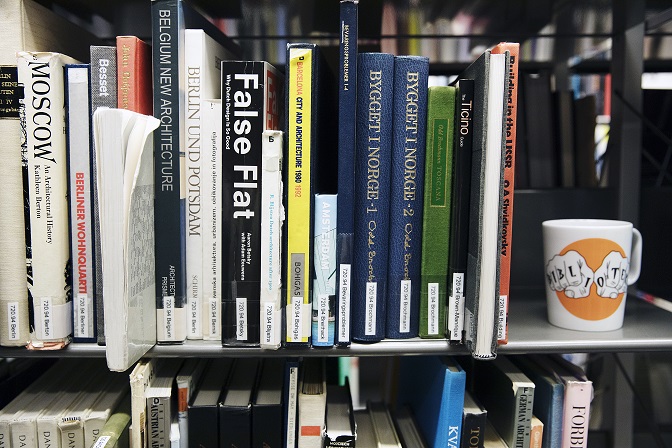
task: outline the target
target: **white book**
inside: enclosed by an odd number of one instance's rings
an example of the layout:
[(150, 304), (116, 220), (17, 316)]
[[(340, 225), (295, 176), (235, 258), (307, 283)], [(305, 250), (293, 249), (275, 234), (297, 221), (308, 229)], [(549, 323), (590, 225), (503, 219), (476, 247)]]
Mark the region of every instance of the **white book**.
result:
[(100, 436), (105, 425), (123, 400), (126, 400), (130, 419), (130, 385), (128, 377), (122, 374), (115, 374), (121, 376), (125, 383), (120, 386), (113, 384), (106, 388), (98, 398), (85, 413), (83, 420), (84, 443), (86, 447), (90, 447), (94, 445)]
[(299, 379), (299, 369), (300, 365), (299, 361), (288, 361), (286, 365), (286, 372), (287, 384), (285, 388), (286, 430), (286, 437), (283, 439), (286, 441), (285, 448), (295, 448), (296, 444), (298, 421), (298, 411)]
[(299, 425), (298, 448), (322, 448), (325, 430), (326, 418), (326, 399), (327, 395), (326, 384), (325, 360), (322, 358), (306, 358), (303, 362), (302, 366), (301, 381), (299, 385), (298, 408), (299, 416), (298, 421)]
[(141, 359), (135, 366), (129, 377), (131, 393), (131, 446), (138, 448), (143, 448), (147, 446), (146, 419), (147, 421), (146, 400), (145, 391), (154, 376), (159, 364), (163, 363), (163, 359), (153, 358), (151, 359)]
[(177, 421), (179, 426), (180, 442), (181, 448), (188, 448), (188, 405), (195, 388), (199, 381), (208, 363), (207, 359), (190, 358), (185, 361), (177, 375), (176, 382), (178, 393), (178, 408)]
[(89, 64), (66, 65), (67, 142), (70, 195), (71, 271), (73, 302), (73, 336), (77, 341), (95, 342), (94, 309), (94, 290), (95, 284), (94, 269), (92, 199), (91, 144), (90, 110), (89, 97), (90, 89)]
[(170, 444), (171, 425), (174, 419), (177, 423), (176, 409), (174, 409), (173, 402), (178, 402), (173, 392), (175, 388), (175, 379), (183, 361), (178, 358), (172, 358), (165, 361), (159, 368), (151, 381), (145, 391), (147, 411), (147, 420), (148, 446), (153, 447), (164, 447)]
[(34, 348), (61, 347), (69, 343), (72, 326), (71, 284), (67, 280), (67, 269), (70, 258), (67, 182), (67, 166), (65, 124), (64, 65), (78, 62), (65, 54), (49, 52), (28, 52), (22, 51), (17, 53), (18, 81), (24, 87), (23, 110), (25, 117), (28, 198), (30, 205), (30, 239), (32, 258), (29, 262), (29, 287), (35, 311), (34, 327), (31, 332), (30, 346)]
[(203, 339), (221, 341), (221, 301), (222, 283), (221, 279), (222, 255), (221, 201), (222, 187), (222, 135), (221, 100), (215, 99), (203, 99), (201, 106), (201, 132), (202, 136), (201, 153), (201, 168), (203, 175), (203, 192), (202, 207), (204, 219), (203, 228), (203, 289), (202, 313), (203, 319)]
[(110, 370), (125, 371), (144, 355), (156, 342), (156, 311), (154, 269), (154, 197), (153, 132), (159, 125), (159, 119), (126, 110), (99, 108), (93, 114), (99, 206), (102, 263), (104, 274), (103, 282), (105, 323), (106, 357)]
[(260, 347), (266, 349), (277, 349), (281, 346), (282, 330), (282, 311), (281, 248), (282, 226), (285, 215), (282, 199), (283, 195), (282, 168), (283, 158), (283, 132), (274, 130), (263, 131), (262, 148), (262, 179), (261, 254), (260, 329)]
[(187, 339), (203, 339), (204, 333), (202, 312), (204, 292), (206, 285), (204, 281), (203, 244), (204, 233), (208, 230), (208, 216), (204, 212), (204, 204), (210, 190), (203, 189), (208, 172), (202, 169), (205, 145), (208, 141), (201, 129), (202, 99), (213, 98), (221, 98), (221, 61), (227, 58), (228, 52), (204, 31), (199, 29), (186, 29), (184, 35), (185, 62), (183, 75), (186, 89), (185, 100), (182, 104), (185, 109), (184, 115), (186, 159), (186, 217), (185, 221), (187, 294), (188, 304)]
[(387, 405), (381, 402), (372, 402), (368, 404), (369, 415), (370, 415), (374, 432), (379, 448), (385, 448), (402, 447), (399, 439)]

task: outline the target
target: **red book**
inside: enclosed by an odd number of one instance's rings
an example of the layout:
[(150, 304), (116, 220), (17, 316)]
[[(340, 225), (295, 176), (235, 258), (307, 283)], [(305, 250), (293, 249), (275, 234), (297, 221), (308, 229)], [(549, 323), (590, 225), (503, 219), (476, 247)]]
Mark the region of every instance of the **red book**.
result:
[(506, 131), (505, 152), (502, 156), (504, 167), (504, 192), (501, 222), (502, 230), (502, 246), (500, 256), (500, 299), (498, 326), (498, 344), (504, 344), (508, 343), (508, 310), (510, 290), (510, 278), (512, 230), (513, 218), (515, 160), (518, 81), (519, 43), (503, 42), (497, 45), (491, 50), (491, 54), (502, 54), (508, 51), (510, 55), (509, 62), (509, 84), (506, 88), (506, 115), (505, 119)]
[(153, 108), (152, 85), (151, 46), (135, 36), (118, 36), (116, 40), (117, 48), (117, 84), (118, 88), (117, 105), (119, 109), (126, 109), (147, 115), (152, 115)]

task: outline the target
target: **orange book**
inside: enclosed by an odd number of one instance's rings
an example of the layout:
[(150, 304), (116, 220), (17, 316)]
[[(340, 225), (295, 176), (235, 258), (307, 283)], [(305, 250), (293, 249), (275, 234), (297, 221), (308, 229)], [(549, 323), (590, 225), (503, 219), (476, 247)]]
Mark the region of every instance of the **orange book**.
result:
[(152, 81), (151, 48), (149, 44), (134, 36), (118, 36), (116, 40), (117, 54), (117, 87), (118, 91), (117, 100), (117, 108), (131, 110), (146, 115), (152, 115), (153, 108), (152, 89)]
[(500, 255), (500, 297), (498, 325), (498, 344), (504, 344), (508, 343), (508, 310), (510, 290), (510, 276), (514, 195), (515, 152), (516, 142), (516, 126), (518, 86), (519, 43), (503, 42), (497, 45), (491, 50), (491, 54), (502, 54), (508, 51), (510, 56), (509, 61), (509, 84), (506, 88), (506, 139), (505, 152), (502, 156), (504, 167), (504, 192), (501, 222), (502, 228), (502, 247)]

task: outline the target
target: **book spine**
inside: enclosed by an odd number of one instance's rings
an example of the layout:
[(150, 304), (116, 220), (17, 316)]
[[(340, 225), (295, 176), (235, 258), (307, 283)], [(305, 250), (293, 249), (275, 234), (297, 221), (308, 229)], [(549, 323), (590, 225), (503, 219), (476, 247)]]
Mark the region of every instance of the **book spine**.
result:
[(384, 338), (387, 292), (389, 195), (392, 134), (392, 110), (394, 55), (381, 53), (360, 53), (358, 57), (357, 114), (355, 197), (354, 205), (355, 219), (355, 242), (353, 254), (354, 264), (352, 283), (352, 339), (360, 341), (378, 341)]
[(337, 195), (327, 194), (315, 194), (314, 236), (314, 261), (312, 327), (312, 345), (326, 347), (334, 345), (334, 335), (336, 291), (336, 281), (335, 277), (336, 263)]
[(131, 428), (131, 446), (136, 447), (145, 447), (147, 443), (147, 437), (146, 422), (148, 421), (145, 391), (155, 374), (159, 360), (151, 359), (137, 364), (129, 377), (131, 397), (131, 417), (132, 421)]
[(429, 69), (429, 58), (414, 56), (397, 56), (394, 61), (392, 146), (390, 174), (389, 212), (389, 231), (388, 298), (386, 322), (386, 338), (410, 338), (418, 336), (419, 324), (421, 248), (422, 236), (422, 219), (424, 200), (424, 180), (428, 75)]
[[(117, 104), (117, 66), (116, 47), (110, 46), (90, 46), (91, 104), (91, 115), (100, 107), (114, 108)], [(100, 226), (100, 218), (98, 212), (97, 161), (95, 146), (95, 139), (91, 139), (92, 165), (91, 169), (93, 222), (94, 256), (94, 271), (96, 310), (96, 329), (98, 345), (105, 345), (103, 292)]]
[(508, 307), (509, 301), (512, 240), (514, 195), (516, 134), (517, 112), (519, 47), (519, 43), (504, 43), (494, 47), (492, 53), (497, 54), (509, 51), (508, 66), (508, 82), (506, 86), (505, 147), (502, 155), (504, 178), (503, 195), (504, 193), (501, 221), (500, 281), (498, 331), (498, 344), (504, 344), (508, 343)]
[(534, 400), (534, 384), (531, 384), (532, 387), (526, 386), (518, 386), (516, 393), (516, 397), (515, 406), (516, 412), (514, 428), (515, 428), (514, 438), (513, 442), (515, 447), (530, 447), (530, 436), (532, 416)]
[(562, 448), (586, 448), (588, 445), (588, 427), (590, 419), (590, 405), (593, 395), (593, 389), (591, 381), (569, 381), (565, 383), (565, 395), (563, 411), (562, 426)]
[(357, 95), (358, 9), (358, 0), (345, 0), (340, 2), (340, 29), (341, 33), (339, 47), (339, 96), (338, 175), (338, 193), (339, 197), (337, 215), (337, 255), (338, 265), (336, 282), (338, 289), (338, 300), (336, 318), (336, 345), (345, 346), (350, 345), (351, 335), (350, 329), (351, 285), (354, 241), (354, 217), (352, 205), (355, 196), (354, 192), (356, 129), (356, 122), (351, 118), (356, 116)]
[[(69, 422), (72, 424), (67, 424), (67, 428), (62, 427), (58, 428), (56, 434), (60, 434), (60, 446), (70, 448), (86, 448), (83, 429), (79, 420), (74, 422)], [(43, 446), (48, 447), (53, 446), (53, 440), (49, 436), (49, 441), (45, 440), (46, 444)]]
[(25, 128), (25, 107), (19, 108), (19, 101), (22, 91), (19, 85), (17, 66), (0, 66), (0, 77), (2, 81), (0, 92), (0, 133), (3, 137), (3, 144), (0, 148), (0, 156), (4, 162), (0, 166), (0, 176), (3, 180), (3, 187), (0, 191), (0, 202), (4, 210), (0, 214), (0, 246), (4, 248), (0, 271), (0, 346), (25, 346), (30, 340), (28, 295), (26, 284), (26, 231), (24, 216), (23, 175), (27, 176), (27, 166), (23, 164), (22, 147), (25, 148), (25, 132), (20, 131)]
[(419, 335), (423, 338), (444, 338), (446, 333), (446, 300), (449, 247), (452, 179), (453, 175), (453, 154), (455, 127), (455, 86), (437, 86), (428, 88), (428, 99), (424, 201), (422, 234), (419, 327)]
[(216, 406), (190, 406), (188, 410), (188, 447), (216, 448), (219, 446), (218, 421), (218, 407)]
[(204, 177), (203, 192), (203, 215), (206, 219), (203, 227), (203, 261), (204, 285), (202, 309), (203, 323), (203, 340), (221, 340), (221, 336), (222, 246), (222, 195), (222, 113), (221, 100), (203, 100), (201, 106), (201, 131), (203, 152), (201, 156), (201, 169)]
[(228, 406), (224, 405), (220, 401), (219, 408), (219, 447), (251, 447), (251, 407)]
[(95, 308), (94, 287), (95, 281), (93, 265), (94, 257), (92, 216), (91, 137), (89, 68), (89, 64), (68, 64), (65, 72), (66, 90), (68, 171), (70, 192), (69, 196), (71, 257), (72, 261), (71, 273), (73, 284), (73, 338), (75, 342), (96, 342)]
[(152, 56), (150, 46), (145, 42), (134, 36), (118, 36), (116, 40), (117, 52), (118, 83), (117, 88), (117, 108), (125, 109), (152, 116), (152, 90), (151, 83), (152, 79), (151, 68)]
[(283, 433), (285, 429), (283, 423), (283, 410), (281, 404), (265, 405), (258, 405), (252, 404), (252, 430), (251, 434), (252, 440), (251, 448), (273, 448), (282, 446)]
[(268, 349), (278, 349), (282, 341), (282, 311), (281, 246), (284, 211), (282, 200), (283, 196), (282, 170), (283, 158), (283, 131), (265, 131), (263, 135), (262, 154), (262, 212), (261, 257), (260, 324), (260, 347)]
[(180, 107), (184, 97), (180, 92), (180, 76), (179, 72), (184, 25), (179, 0), (152, 0), (152, 40), (156, 43), (152, 47), (154, 98), (154, 116), (162, 122), (154, 136), (155, 170), (155, 261), (157, 324), (157, 343), (182, 343), (186, 338), (185, 244), (184, 219), (185, 201), (182, 176), (183, 156), (181, 146), (183, 138), (181, 127)]
[(223, 241), (222, 253), (224, 257), (222, 272), (223, 279), (222, 314), (222, 345), (259, 345), (259, 305), (261, 262), (261, 187), (262, 135), (264, 128), (264, 98), (267, 93), (266, 89), (264, 63), (258, 62), (224, 61), (222, 65), (222, 111), (223, 153), (222, 208), (222, 228), (226, 235)]
[(311, 335), (311, 316), (312, 310), (311, 279), (313, 262), (312, 239), (314, 201), (313, 194), (314, 171), (318, 168), (313, 165), (317, 148), (313, 147), (316, 121), (316, 98), (318, 73), (317, 72), (317, 50), (315, 45), (289, 44), (287, 48), (286, 83), (287, 121), (287, 167), (285, 176), (287, 180), (286, 225), (285, 275), (287, 288), (286, 295), (286, 343), (290, 345), (309, 346)]
[(465, 413), (463, 418), (462, 429), (460, 439), (460, 448), (484, 448), (484, 435), (487, 419), (487, 414), (483, 412), (480, 413)]
[(544, 426), (540, 419), (534, 416), (533, 415), (530, 434), (530, 443), (529, 448), (542, 448), (543, 434)]
[(147, 421), (148, 447), (164, 447), (169, 445), (170, 439), (169, 437), (170, 433), (171, 418), (170, 403), (170, 397), (147, 397)]
[(30, 421), (24, 420), (15, 421), (10, 422), (11, 444), (12, 447), (21, 447), (38, 448), (38, 441), (36, 424), (35, 420)]
[(448, 305), (447, 328), (450, 341), (459, 342), (463, 340), (466, 273), (468, 246), (472, 149), (473, 142), (474, 90), (474, 81), (470, 79), (460, 79), (457, 84), (456, 119), (453, 178), (452, 183), (452, 198), (453, 202), (450, 214), (448, 291)]
[(32, 250), (32, 277), (29, 281), (29, 290), (32, 297), (34, 313), (34, 331), (31, 335), (31, 345), (35, 348), (63, 346), (69, 342), (72, 326), (72, 294), (68, 264), (70, 260), (67, 190), (67, 174), (65, 124), (64, 67), (65, 63), (77, 63), (72, 59), (57, 53), (41, 53), (19, 52), (18, 57), (18, 69), (19, 81), (24, 87), (26, 146), (30, 208), (30, 226)]
[(203, 339), (204, 334), (203, 323), (203, 291), (205, 287), (204, 280), (204, 251), (203, 247), (205, 230), (204, 198), (202, 186), (205, 173), (202, 169), (202, 131), (200, 117), (202, 113), (201, 106), (201, 86), (204, 82), (204, 48), (203, 35), (195, 30), (185, 30), (185, 62), (182, 75), (187, 80), (188, 92), (185, 101), (186, 112), (185, 117), (186, 149), (186, 168), (185, 179), (187, 186), (186, 214), (185, 221), (186, 251), (187, 325), (187, 339)]
[(299, 361), (288, 360), (286, 364), (284, 395), (285, 419), (286, 424), (285, 426), (286, 432), (283, 438), (285, 448), (296, 448), (297, 440), (298, 418), (299, 372)]

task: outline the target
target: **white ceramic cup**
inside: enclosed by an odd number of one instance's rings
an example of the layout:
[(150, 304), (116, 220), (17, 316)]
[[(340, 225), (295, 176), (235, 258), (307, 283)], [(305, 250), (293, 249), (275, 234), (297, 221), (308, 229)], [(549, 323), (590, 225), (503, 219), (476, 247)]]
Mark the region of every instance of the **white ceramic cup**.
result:
[(631, 223), (624, 221), (589, 219), (561, 219), (542, 222), (545, 282), (549, 323), (563, 328), (585, 331), (608, 331), (622, 328), (628, 286), (632, 284), (639, 278), (641, 264), (642, 238), (640, 233)]

